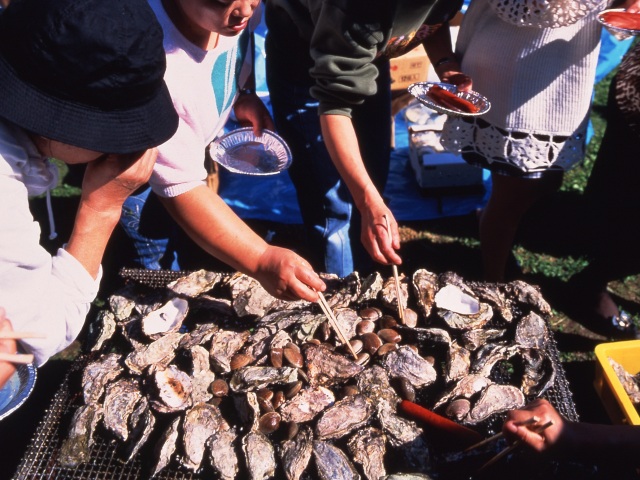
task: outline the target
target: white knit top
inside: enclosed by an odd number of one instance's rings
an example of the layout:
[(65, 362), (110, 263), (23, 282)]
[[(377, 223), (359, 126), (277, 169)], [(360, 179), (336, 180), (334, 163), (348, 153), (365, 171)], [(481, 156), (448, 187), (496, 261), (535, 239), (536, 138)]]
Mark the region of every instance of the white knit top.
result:
[(584, 151), (584, 141), (599, 49), (601, 26), (596, 20), (597, 13), (607, 6), (608, 0), (472, 0), (463, 20), (456, 44), (456, 52), (462, 60), (462, 70), (472, 78), (474, 90), (487, 97), (492, 105), (490, 111), (481, 117), (487, 124), (480, 121), (467, 122), (454, 118), (447, 119), (442, 144), (450, 151), (472, 151), (480, 154), (490, 162), (507, 162), (526, 172), (545, 170), (553, 165), (567, 169), (581, 161)]

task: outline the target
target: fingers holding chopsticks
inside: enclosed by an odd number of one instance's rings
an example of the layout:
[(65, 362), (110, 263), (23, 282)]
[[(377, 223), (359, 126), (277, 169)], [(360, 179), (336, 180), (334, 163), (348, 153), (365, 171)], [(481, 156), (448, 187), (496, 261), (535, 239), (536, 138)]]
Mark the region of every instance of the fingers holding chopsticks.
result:
[[(564, 420), (548, 401), (543, 399), (537, 399), (523, 408), (509, 412), (503, 427), (503, 433), (506, 438), (511, 441), (520, 441), (535, 450), (540, 452), (547, 451), (555, 447), (560, 437), (565, 424)], [(533, 415), (539, 418), (538, 426), (551, 423), (548, 427), (541, 429), (518, 425), (518, 423), (532, 416)]]

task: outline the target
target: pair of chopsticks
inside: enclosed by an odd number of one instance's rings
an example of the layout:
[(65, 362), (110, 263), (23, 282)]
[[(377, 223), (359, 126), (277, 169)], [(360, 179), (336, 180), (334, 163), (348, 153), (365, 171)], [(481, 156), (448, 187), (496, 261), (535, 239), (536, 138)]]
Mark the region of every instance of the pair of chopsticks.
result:
[[(0, 331), (0, 340), (14, 340), (36, 338), (46, 338), (43, 335), (33, 332)], [(17, 364), (28, 364), (33, 363), (35, 357), (31, 354), (18, 354), (0, 353), (0, 361), (2, 361)]]
[[(395, 283), (396, 294), (397, 298), (398, 313), (400, 320), (403, 325), (405, 324), (405, 320), (404, 309), (402, 302), (401, 289), (400, 283), (397, 266), (394, 263), (392, 266)], [(385, 222), (385, 227), (387, 231), (390, 240), (390, 242), (392, 238), (392, 234), (390, 228), (389, 220), (387, 216), (383, 215)]]
[[(480, 467), (477, 472), (478, 473), (492, 465), (502, 458), (510, 453), (522, 444), (522, 440), (518, 440), (506, 447)], [(516, 426), (533, 426), (529, 429), (536, 433), (540, 433), (554, 424), (553, 419), (544, 424), (540, 425), (536, 425), (539, 421), (538, 417), (534, 416), (522, 422), (516, 422)], [(501, 437), (503, 433), (499, 433), (465, 449), (465, 452), (477, 448)]]
[(318, 303), (323, 311), (329, 322), (340, 338), (340, 339), (347, 347), (350, 351), (354, 358), (354, 359), (358, 360), (358, 356), (349, 342), (340, 325), (337, 319), (333, 313), (323, 294), (321, 292), (317, 292), (318, 294)]

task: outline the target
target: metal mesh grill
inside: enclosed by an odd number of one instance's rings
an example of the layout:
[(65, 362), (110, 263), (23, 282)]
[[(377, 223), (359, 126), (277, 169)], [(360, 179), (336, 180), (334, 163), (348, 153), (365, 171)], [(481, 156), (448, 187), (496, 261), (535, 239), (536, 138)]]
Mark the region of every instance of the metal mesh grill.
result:
[[(125, 465), (117, 454), (115, 442), (109, 442), (96, 434), (91, 452), (91, 461), (72, 469), (62, 468), (58, 462), (61, 444), (67, 433), (62, 427), (65, 419), (69, 419), (82, 402), (82, 395), (72, 395), (69, 386), (69, 376), (85, 368), (86, 358), (79, 358), (73, 365), (65, 380), (55, 395), (28, 448), (12, 480), (40, 479), (77, 479), (88, 480), (135, 479), (144, 478), (148, 473), (142, 466), (138, 455)], [(556, 369), (556, 376), (553, 386), (544, 395), (565, 418), (572, 421), (579, 420), (564, 369), (559, 361), (559, 354), (555, 340), (550, 336), (547, 350)], [(121, 278), (152, 288), (160, 288), (188, 273), (176, 271), (153, 271), (137, 269), (124, 269), (120, 271)], [(173, 469), (166, 467), (155, 478), (165, 480), (199, 479), (199, 476), (190, 472)]]
[[(148, 477), (148, 472), (144, 469), (137, 455), (133, 460), (125, 464), (116, 452), (116, 443), (108, 441), (94, 434), (94, 444), (91, 450), (91, 460), (75, 468), (64, 468), (59, 465), (60, 446), (67, 433), (62, 427), (64, 420), (68, 420), (79, 406), (82, 398), (79, 394), (75, 396), (78, 400), (74, 402), (69, 387), (69, 377), (73, 372), (83, 369), (86, 363), (86, 359), (80, 359), (75, 362), (65, 380), (55, 395), (28, 448), (12, 480), (36, 480), (49, 479), (70, 480), (74, 479), (91, 480), (137, 479)], [(173, 470), (167, 467), (158, 474), (155, 479), (189, 480), (199, 478), (190, 472)]]

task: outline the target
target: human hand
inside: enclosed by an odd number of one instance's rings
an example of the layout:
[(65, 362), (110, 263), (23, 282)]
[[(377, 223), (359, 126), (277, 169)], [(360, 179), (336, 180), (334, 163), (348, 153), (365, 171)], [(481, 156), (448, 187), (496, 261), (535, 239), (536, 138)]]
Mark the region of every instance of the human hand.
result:
[(259, 259), (257, 270), (253, 275), (271, 295), (284, 300), (297, 300), (302, 299), (312, 302), (318, 301), (318, 291), (324, 291), (326, 286), (307, 261), (290, 250), (269, 245)]
[(269, 112), (256, 93), (246, 93), (239, 95), (234, 105), (234, 112), (238, 121), (243, 127), (252, 126), (254, 135), (260, 136), (263, 129), (274, 131), (275, 127)]
[(640, 0), (626, 0), (621, 6), (621, 8), (626, 8), (626, 11), (630, 13), (640, 13)]
[[(537, 399), (521, 409), (513, 410), (508, 413), (502, 430), (504, 435), (508, 440), (513, 441), (519, 440), (526, 444), (530, 447), (539, 452), (559, 450), (565, 442), (566, 432), (565, 430), (568, 424), (548, 401), (544, 399)], [(536, 425), (543, 425), (552, 420), (552, 425), (539, 433), (536, 433), (527, 426), (518, 426), (517, 423), (530, 419), (533, 415), (539, 419)]]
[(96, 212), (103, 213), (117, 212), (119, 218), (122, 205), (128, 196), (132, 194), (135, 190), (148, 181), (153, 170), (157, 156), (157, 149), (153, 148), (140, 153), (126, 155), (110, 154), (88, 163), (83, 180), (82, 189), (81, 204), (89, 207)]
[(472, 88), (472, 79), (467, 75), (463, 73), (456, 70), (449, 70), (442, 73), (439, 77), (443, 82), (455, 85), (459, 91), (470, 91)]
[[(13, 363), (0, 361), (0, 389), (4, 386), (7, 381), (11, 378), (15, 371), (15, 366)], [(17, 344), (15, 340), (0, 340), (0, 353), (16, 354), (17, 349)], [(9, 332), (13, 330), (11, 323), (6, 317), (4, 308), (0, 307), (0, 332)]]
[(400, 237), (396, 220), (390, 210), (380, 198), (364, 208), (360, 209), (362, 218), (361, 240), (366, 250), (376, 262), (386, 265), (394, 264), (397, 265), (402, 263), (402, 259), (396, 252), (400, 247)]

